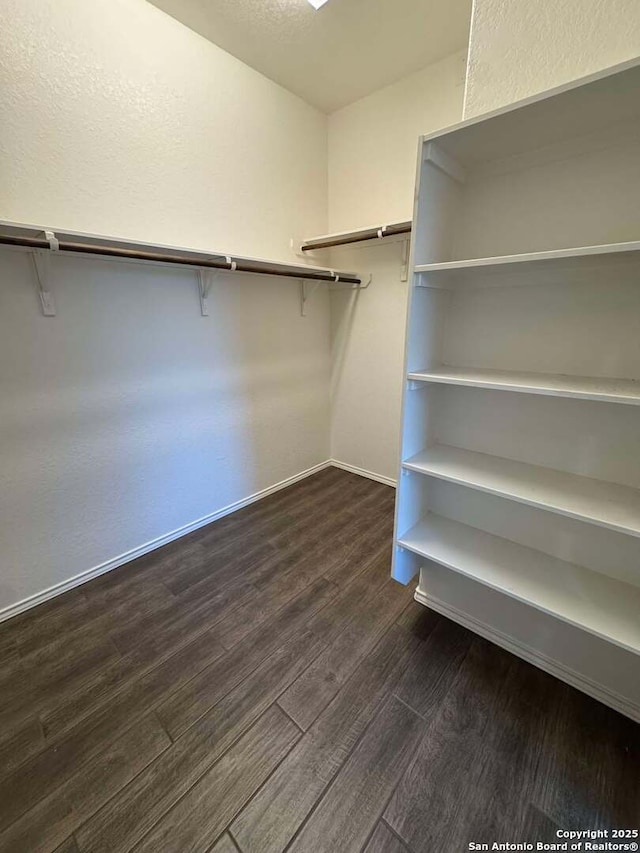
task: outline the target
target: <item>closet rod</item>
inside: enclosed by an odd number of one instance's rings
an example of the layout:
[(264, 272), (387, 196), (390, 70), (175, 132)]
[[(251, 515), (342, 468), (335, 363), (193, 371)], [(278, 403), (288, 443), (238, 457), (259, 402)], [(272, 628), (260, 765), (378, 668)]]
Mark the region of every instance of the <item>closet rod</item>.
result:
[(356, 231), (310, 239), (303, 242), (299, 248), (303, 252), (362, 242), (377, 239), (411, 233), (412, 227), (412, 221), (405, 221)]
[[(191, 257), (175, 253), (146, 251), (88, 243), (81, 243), (59, 240), (58, 250), (62, 252), (76, 253), (189, 266), (267, 275), (309, 280), (345, 283), (359, 285), (363, 282), (356, 275), (325, 270), (308, 269), (260, 261), (254, 261), (230, 257), (210, 258)], [(50, 243), (45, 239), (0, 234), (0, 245), (5, 245), (50, 250)]]

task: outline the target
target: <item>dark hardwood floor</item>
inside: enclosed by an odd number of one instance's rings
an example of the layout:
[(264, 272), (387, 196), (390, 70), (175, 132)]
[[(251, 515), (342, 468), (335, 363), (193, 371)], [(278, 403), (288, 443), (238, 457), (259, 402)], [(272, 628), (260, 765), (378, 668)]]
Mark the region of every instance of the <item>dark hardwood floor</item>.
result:
[(640, 824), (640, 727), (455, 624), (413, 602), (411, 592), (389, 579), (394, 490), (331, 468), (14, 619), (0, 626), (0, 852), (5, 853), (279, 853), (454, 853), (468, 849), (469, 841), (553, 841), (557, 829), (634, 828)]

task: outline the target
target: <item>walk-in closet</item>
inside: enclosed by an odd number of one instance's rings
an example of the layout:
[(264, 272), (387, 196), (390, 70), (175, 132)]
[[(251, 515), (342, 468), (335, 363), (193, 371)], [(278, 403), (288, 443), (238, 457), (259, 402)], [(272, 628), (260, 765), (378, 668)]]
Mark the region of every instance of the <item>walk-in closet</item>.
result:
[(460, 853), (478, 850), (636, 850), (640, 836), (640, 5), (631, 0), (125, 0), (0, 0), (0, 853)]

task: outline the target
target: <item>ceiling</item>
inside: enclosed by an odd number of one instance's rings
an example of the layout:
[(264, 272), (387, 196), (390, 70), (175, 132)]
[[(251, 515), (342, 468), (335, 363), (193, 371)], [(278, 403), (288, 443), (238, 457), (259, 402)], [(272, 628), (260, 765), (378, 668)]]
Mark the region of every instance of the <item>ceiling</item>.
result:
[(305, 0), (151, 0), (155, 5), (247, 64), (324, 111), (331, 112), (465, 47), (467, 43), (472, 0), (330, 0), (317, 11)]

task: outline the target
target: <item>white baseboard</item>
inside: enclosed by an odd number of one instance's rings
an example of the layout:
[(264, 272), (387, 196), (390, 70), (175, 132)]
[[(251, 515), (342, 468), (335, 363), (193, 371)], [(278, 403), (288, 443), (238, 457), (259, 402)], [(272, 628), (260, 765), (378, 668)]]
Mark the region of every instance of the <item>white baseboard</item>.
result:
[(321, 463), (211, 513), (96, 566), (0, 610), (0, 622), (4, 621), (127, 563), (242, 508), (277, 492), (332, 465), (332, 460), (327, 460)]
[(417, 589), (414, 595), (415, 600), (460, 624), (490, 641), (574, 687), (635, 721), (640, 723), (640, 707), (596, 683), (577, 672), (523, 644), (513, 638), (478, 620), (439, 599), (428, 595)]
[(397, 484), (397, 480), (342, 462), (335, 459), (331, 459), (330, 464), (335, 467), (384, 484), (395, 488)]

